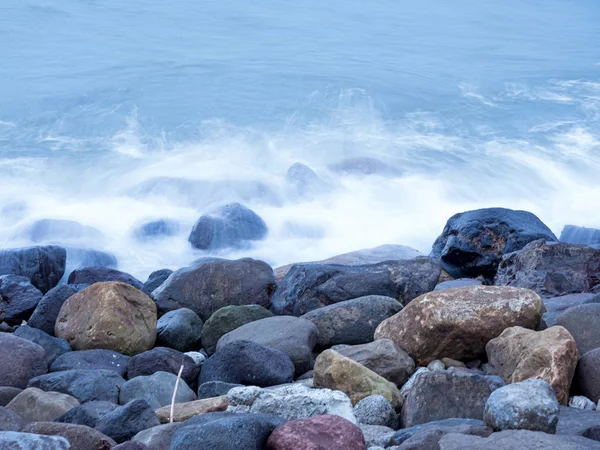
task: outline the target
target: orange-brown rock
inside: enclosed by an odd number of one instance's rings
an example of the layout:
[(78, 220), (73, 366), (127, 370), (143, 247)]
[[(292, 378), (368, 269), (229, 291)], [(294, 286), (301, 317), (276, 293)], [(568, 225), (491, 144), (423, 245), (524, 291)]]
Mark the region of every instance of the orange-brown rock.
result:
[[(221, 396), (182, 403), (174, 404), (173, 419), (174, 422), (182, 422), (197, 415), (212, 412), (216, 412), (225, 411), (228, 406), (227, 396)], [(161, 423), (169, 423), (170, 419), (171, 404), (155, 410), (155, 413), (158, 417)]]

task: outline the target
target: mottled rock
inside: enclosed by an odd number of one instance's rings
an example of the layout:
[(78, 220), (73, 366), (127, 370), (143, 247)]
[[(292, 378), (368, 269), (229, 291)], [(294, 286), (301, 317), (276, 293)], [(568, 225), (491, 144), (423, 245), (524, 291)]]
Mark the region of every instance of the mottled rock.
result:
[(98, 431), (86, 426), (66, 423), (59, 423), (40, 421), (41, 422), (32, 423), (26, 426), (23, 431), (40, 435), (57, 436), (61, 436), (68, 440), (71, 446), (69, 450), (110, 450), (117, 444), (114, 440)]
[(1, 384), (5, 386), (19, 388), (26, 388), (29, 380), (40, 375), (47, 373), (48, 369), (44, 349), (40, 346), (28, 340), (20, 338), (8, 333), (0, 333), (0, 375)]
[(158, 418), (150, 406), (142, 399), (137, 399), (104, 415), (96, 425), (95, 429), (114, 439), (118, 444), (129, 440), (138, 433), (143, 430), (160, 425)]
[(68, 284), (85, 284), (90, 285), (101, 282), (118, 282), (130, 285), (139, 290), (143, 290), (143, 283), (131, 275), (122, 271), (106, 267), (97, 266), (93, 267), (85, 267), (72, 271), (68, 278)]
[(6, 407), (19, 415), (23, 420), (25, 424), (33, 422), (52, 421), (56, 419), (75, 407), (79, 406), (79, 401), (72, 396), (56, 392), (45, 392), (36, 388), (27, 388), (13, 399)]
[(0, 251), (0, 273), (27, 277), (33, 285), (43, 293), (47, 292), (58, 284), (65, 271), (66, 259), (66, 249), (56, 246), (36, 246), (24, 248), (4, 250)]
[(127, 373), (127, 368), (130, 357), (111, 350), (96, 349), (94, 350), (85, 350), (66, 353), (58, 357), (53, 363), (50, 368), (51, 372), (79, 369), (84, 370), (93, 370), (97, 369), (104, 370), (112, 370), (124, 378)]
[(575, 408), (593, 411), (596, 410), (596, 404), (588, 398), (583, 396), (574, 396), (569, 399), (568, 406), (574, 408)]
[(182, 364), (184, 367), (181, 377), (191, 389), (195, 389), (197, 385), (198, 376), (200, 372), (200, 367), (191, 357), (171, 348), (161, 347), (156, 347), (153, 349), (139, 354), (132, 357), (129, 361), (127, 367), (127, 377), (130, 379), (141, 376), (151, 375), (159, 371), (166, 372), (177, 375)]
[(200, 348), (201, 337), (203, 325), (203, 322), (195, 312), (187, 308), (182, 308), (168, 312), (159, 319), (157, 323), (157, 345), (173, 348), (182, 352), (196, 350)]
[(67, 299), (73, 295), (87, 288), (87, 284), (58, 285), (46, 293), (42, 298), (33, 312), (27, 323), (31, 327), (37, 328), (45, 332), (51, 336), (55, 336), (55, 326), (58, 315), (62, 306)]
[(47, 334), (44, 331), (24, 325), (17, 328), (14, 335), (40, 345), (45, 350), (45, 358), (48, 365), (49, 366), (60, 356), (68, 352), (71, 352), (71, 348), (65, 340), (56, 338)]
[(119, 399), (119, 404), (124, 405), (138, 399), (144, 399), (151, 408), (156, 409), (171, 403), (174, 390), (177, 383), (177, 391), (175, 402), (180, 403), (196, 400), (196, 396), (193, 390), (189, 388), (185, 382), (181, 379), (177, 382), (177, 376), (171, 373), (163, 372), (157, 372), (148, 376), (138, 376), (124, 383), (121, 387)]
[(369, 450), (373, 450), (373, 447), (378, 448), (384, 448), (388, 443), (391, 438), (394, 434), (394, 430), (388, 427), (379, 425), (371, 425), (359, 423), (358, 425), (362, 432), (365, 440), (366, 445)]
[(380, 395), (374, 395), (363, 398), (354, 407), (354, 413), (359, 423), (370, 425), (379, 425), (388, 427), (394, 429), (398, 428), (398, 415), (389, 401), (384, 397)]
[(31, 315), (44, 295), (35, 287), (30, 282), (29, 278), (21, 276), (11, 275), (0, 275), (0, 318), (10, 325), (19, 325)]
[[(227, 396), (221, 396), (212, 398), (204, 399), (181, 403), (175, 403), (173, 410), (173, 422), (182, 422), (198, 415), (213, 412), (225, 411), (228, 406)], [(155, 410), (155, 412), (161, 423), (169, 423), (171, 416), (171, 405), (168, 405)]]
[(0, 448), (10, 450), (69, 450), (71, 447), (69, 443), (65, 438), (57, 436), (47, 436), (28, 433), (5, 431), (0, 433)]
[(596, 303), (590, 303), (577, 306), (568, 309), (557, 319), (557, 324), (567, 329), (576, 341), (580, 356), (590, 351), (600, 347), (600, 304)]

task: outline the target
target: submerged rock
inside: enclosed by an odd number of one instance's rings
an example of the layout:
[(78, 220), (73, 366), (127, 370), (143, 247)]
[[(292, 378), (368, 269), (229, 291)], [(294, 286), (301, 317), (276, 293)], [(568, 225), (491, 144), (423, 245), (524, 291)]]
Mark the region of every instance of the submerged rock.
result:
[(178, 221), (167, 219), (160, 219), (147, 222), (136, 227), (131, 234), (140, 242), (147, 242), (176, 235), (179, 233), (181, 227)]
[(333, 172), (346, 175), (376, 175), (388, 177), (399, 176), (404, 172), (396, 167), (391, 166), (376, 158), (362, 156), (364, 157), (352, 157), (343, 159), (335, 163), (329, 165), (328, 168)]

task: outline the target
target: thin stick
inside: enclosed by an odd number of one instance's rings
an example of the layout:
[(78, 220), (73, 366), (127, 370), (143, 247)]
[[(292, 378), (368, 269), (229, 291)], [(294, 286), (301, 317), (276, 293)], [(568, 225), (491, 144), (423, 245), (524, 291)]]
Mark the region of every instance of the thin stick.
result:
[(170, 423), (173, 423), (174, 407), (176, 396), (177, 391), (179, 383), (184, 367), (185, 366), (181, 365), (180, 368), (177, 378), (177, 379), (173, 394), (172, 399), (170, 411)]

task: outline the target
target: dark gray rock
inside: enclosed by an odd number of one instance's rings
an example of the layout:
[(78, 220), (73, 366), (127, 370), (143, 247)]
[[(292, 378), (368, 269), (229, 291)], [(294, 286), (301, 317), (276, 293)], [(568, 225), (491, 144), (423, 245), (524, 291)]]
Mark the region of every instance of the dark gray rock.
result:
[(23, 389), (27, 387), (29, 381), (33, 378), (47, 373), (48, 369), (47, 363), (45, 359), (45, 352), (42, 347), (28, 340), (6, 333), (0, 333), (0, 379), (3, 386), (18, 388)]
[(10, 409), (0, 406), (0, 432), (5, 431), (21, 431), (25, 424), (22, 418), (16, 413)]
[(581, 436), (585, 434), (589, 430), (594, 427), (600, 426), (600, 414), (596, 411), (587, 410), (562, 406), (560, 408), (559, 418), (556, 430), (556, 434), (580, 435)]
[(372, 395), (364, 398), (357, 403), (354, 407), (354, 413), (358, 422), (362, 424), (385, 426), (394, 429), (398, 428), (399, 423), (398, 416), (391, 403), (386, 398), (381, 395)]
[(111, 370), (68, 370), (66, 371), (54, 372), (31, 379), (28, 384), (28, 387), (36, 387), (45, 391), (53, 391), (68, 394), (74, 397), (81, 403), (95, 400), (110, 401), (114, 403), (118, 403), (119, 393), (119, 388), (125, 384), (125, 380), (115, 372)]
[(73, 351), (58, 357), (50, 367), (51, 372), (63, 371), (76, 369), (89, 370), (112, 370), (122, 377), (126, 377), (128, 364), (130, 357), (111, 350), (99, 349), (92, 349), (94, 350)]
[(560, 242), (571, 244), (577, 244), (589, 246), (595, 246), (600, 245), (600, 230), (596, 229), (572, 225), (565, 225), (559, 238)]
[(58, 284), (65, 272), (66, 258), (66, 249), (56, 246), (36, 246), (24, 248), (4, 250), (0, 251), (0, 274), (8, 274), (27, 277), (33, 285), (43, 293), (47, 292)]
[(576, 341), (580, 356), (596, 348), (600, 348), (600, 304), (584, 304), (570, 308), (560, 315), (557, 320), (557, 324), (567, 329)]
[(363, 157), (352, 157), (343, 159), (328, 166), (329, 170), (336, 173), (346, 175), (360, 175), (364, 176), (373, 175), (383, 176), (387, 177), (398, 176), (402, 175), (402, 170), (389, 165), (378, 159), (371, 157), (361, 156)]
[(19, 388), (8, 386), (0, 386), (0, 406), (5, 406), (21, 392), (24, 390)]
[(62, 306), (67, 299), (76, 293), (85, 289), (90, 285), (84, 284), (73, 284), (69, 285), (61, 285), (54, 288), (47, 292), (41, 299), (27, 323), (30, 326), (39, 329), (52, 336), (56, 335), (54, 330), (57, 317)]
[(153, 410), (145, 400), (137, 399), (104, 415), (96, 425), (95, 429), (112, 438), (118, 443), (121, 443), (132, 439), (135, 435), (141, 431), (160, 425), (160, 422)]
[(451, 433), (485, 437), (489, 436), (492, 432), (492, 430), (484, 426), (477, 427), (469, 426), (445, 427), (437, 427), (431, 426), (417, 432), (398, 447), (393, 447), (398, 450), (413, 450), (436, 449), (438, 448), (438, 444), (442, 437)]
[(144, 444), (151, 450), (169, 450), (172, 439), (175, 432), (185, 424), (182, 422), (173, 422), (175, 423), (164, 424), (141, 431), (133, 437), (132, 442), (138, 442)]
[(152, 292), (160, 286), (173, 272), (172, 270), (168, 269), (161, 269), (151, 273), (148, 278), (148, 279), (144, 284), (142, 291), (151, 297)]
[(261, 217), (248, 208), (238, 203), (228, 204), (201, 216), (194, 226), (188, 239), (193, 247), (202, 250), (245, 247), (250, 241), (263, 240), (268, 232), (267, 226)]
[(119, 407), (118, 405), (112, 402), (104, 401), (91, 401), (73, 408), (60, 417), (54, 420), (56, 422), (83, 425), (94, 428), (99, 421), (107, 414)]
[(580, 357), (573, 382), (573, 389), (595, 402), (596, 404), (600, 399), (600, 348), (597, 348), (586, 353)]
[(251, 341), (237, 340), (219, 348), (216, 353), (205, 361), (202, 367), (198, 383), (200, 385), (209, 381), (221, 381), (229, 383), (258, 386), (263, 387), (289, 383), (293, 380), (294, 372), (294, 366), (290, 358), (282, 351), (264, 346)]
[(205, 322), (216, 310), (229, 305), (257, 304), (269, 308), (271, 297), (276, 286), (272, 268), (264, 262), (248, 258), (237, 260), (229, 260), (213, 258), (205, 258), (188, 267), (177, 270), (158, 288), (151, 294), (158, 307), (159, 314), (164, 314), (169, 311), (184, 307), (194, 310)]
[(28, 433), (9, 431), (0, 432), (0, 448), (8, 450), (67, 450), (71, 448), (70, 444), (65, 438), (57, 436), (47, 436)]
[[(492, 430), (487, 428), (483, 420), (458, 418), (451, 418), (442, 420), (429, 422), (411, 427), (398, 430), (393, 436), (388, 445), (393, 446), (399, 446), (408, 441), (415, 435), (421, 434), (418, 438), (413, 441), (413, 444), (417, 442), (422, 443), (430, 440), (432, 431), (439, 435), (437, 442), (444, 435), (450, 433), (458, 433), (485, 436), (491, 434)], [(424, 444), (423, 449), (436, 449), (435, 444), (430, 447)], [(406, 447), (412, 447), (410, 442)]]
[(182, 308), (168, 312), (159, 319), (157, 323), (157, 338), (156, 345), (172, 348), (182, 352), (193, 351), (200, 349), (203, 324), (202, 319), (193, 311), (187, 308)]
[(49, 335), (43, 331), (26, 325), (24, 325), (17, 328), (14, 335), (40, 345), (45, 350), (45, 358), (48, 365), (49, 366), (60, 356), (71, 351), (71, 347), (64, 339), (60, 339)]
[(148, 450), (149, 448), (148, 446), (142, 443), (133, 441), (127, 441), (118, 445), (114, 447), (113, 446), (113, 450)]
[(309, 312), (300, 317), (315, 323), (319, 331), (318, 346), (323, 347), (330, 347), (337, 344), (363, 344), (373, 341), (374, 332), (378, 325), (384, 320), (394, 315), (402, 309), (402, 304), (393, 298), (375, 295), (371, 295), (341, 302), (319, 308)]
[(143, 290), (143, 283), (129, 274), (111, 268), (95, 266), (97, 267), (86, 267), (74, 270), (68, 277), (68, 284), (87, 284), (89, 285), (100, 282), (115, 281), (126, 283), (140, 290)]
[(541, 450), (554, 449), (567, 450), (600, 449), (600, 443), (580, 436), (573, 436), (553, 435), (541, 432), (537, 432), (526, 430), (507, 430), (497, 433), (493, 433), (487, 438), (462, 434), (451, 433), (442, 437), (438, 443), (438, 450), (479, 450), (483, 449), (506, 450), (519, 450), (523, 449), (532, 450)]
[(211, 398), (226, 395), (232, 388), (244, 386), (236, 383), (228, 383), (220, 381), (208, 381), (201, 384), (198, 388), (198, 399)]
[(29, 278), (21, 276), (11, 275), (2, 275), (0, 278), (0, 318), (10, 325), (20, 325), (24, 320), (28, 320), (31, 315), (42, 298), (43, 294), (29, 282)]
[(458, 279), (445, 281), (436, 285), (435, 290), (439, 290), (451, 288), (458, 288), (467, 286), (482, 285), (482, 281), (478, 279), (464, 278)]
[(52, 243), (77, 242), (84, 241), (93, 242), (102, 241), (104, 237), (103, 233), (96, 228), (89, 226), (83, 225), (78, 222), (69, 220), (47, 219), (42, 219), (34, 222), (23, 231), (22, 235), (35, 243)]
[(150, 221), (136, 227), (133, 231), (133, 235), (139, 242), (148, 242), (167, 237), (175, 236), (179, 233), (181, 226), (179, 222), (171, 219), (159, 219), (157, 220)]
[(36, 422), (27, 425), (23, 430), (24, 432), (33, 433), (41, 435), (48, 435), (61, 436), (68, 440), (71, 445), (70, 450), (109, 450), (117, 444), (114, 440), (98, 431), (86, 426), (66, 423), (44, 422)]
[(148, 376), (139, 376), (129, 380), (121, 387), (119, 399), (119, 403), (124, 405), (134, 400), (143, 399), (155, 410), (167, 405), (171, 404), (173, 393), (177, 382), (176, 403), (183, 403), (196, 400), (196, 396), (193, 390), (182, 380), (177, 381), (177, 376), (171, 373), (163, 372), (157, 372)]
[(404, 305), (420, 295), (433, 290), (438, 281), (441, 271), (440, 263), (427, 257), (419, 257), (410, 260), (388, 261), (372, 265), (350, 266), (322, 264), (298, 264), (293, 266), (280, 283), (273, 297), (271, 310), (278, 315), (286, 314), (300, 316), (312, 310), (343, 301), (370, 295), (377, 295), (395, 298)]
[(222, 336), (217, 345), (217, 352), (223, 347), (235, 341), (252, 341), (264, 346), (282, 351), (291, 359), (295, 367), (295, 375), (299, 376), (312, 369), (314, 364), (312, 351), (318, 339), (318, 329), (313, 323), (305, 319), (287, 316), (271, 317), (248, 323)]
[(546, 327), (540, 326), (541, 329), (548, 328), (557, 324), (558, 317), (566, 310), (571, 307), (586, 303), (590, 300), (594, 298), (595, 294), (589, 293), (577, 293), (575, 294), (569, 294), (561, 296), (544, 299), (544, 304), (546, 308), (546, 311), (543, 316), (543, 321)]
[(160, 371), (177, 375), (182, 364), (183, 366), (182, 379), (194, 390), (197, 385), (197, 381), (200, 370), (200, 366), (194, 362), (192, 358), (179, 351), (170, 348), (162, 347), (157, 347), (153, 349), (134, 356), (129, 360), (127, 372), (129, 380), (141, 376), (148, 376)]

